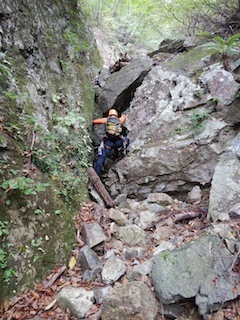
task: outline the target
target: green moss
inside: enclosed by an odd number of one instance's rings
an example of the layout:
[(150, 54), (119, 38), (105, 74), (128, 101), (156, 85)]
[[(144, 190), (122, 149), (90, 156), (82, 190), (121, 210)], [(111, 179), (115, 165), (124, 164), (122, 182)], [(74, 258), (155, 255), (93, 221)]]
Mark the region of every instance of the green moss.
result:
[[(52, 1), (52, 12), (46, 11), (44, 3), (38, 2), (37, 7), (25, 6), (17, 4), (22, 11), (21, 17), (15, 17), (21, 28), (24, 45), (21, 50), (11, 47), (7, 48), (6, 53), (11, 64), (13, 77), (9, 83), (5, 82), (5, 88), (0, 92), (9, 91), (16, 95), (13, 100), (10, 95), (0, 95), (1, 102), (4, 106), (4, 127), (10, 134), (7, 138), (8, 146), (5, 150), (1, 150), (1, 160), (0, 181), (26, 175), (40, 182), (47, 182), (49, 186), (46, 191), (38, 192), (34, 195), (27, 195), (18, 190), (14, 190), (7, 192), (0, 187), (0, 219), (7, 219), (9, 223), (10, 234), (6, 244), (13, 244), (9, 249), (8, 262), (8, 268), (12, 267), (20, 276), (7, 285), (1, 279), (0, 300), (12, 295), (14, 291), (32, 287), (37, 280), (41, 280), (57, 264), (62, 264), (66, 263), (71, 253), (75, 235), (73, 216), (79, 209), (83, 201), (88, 199), (87, 178), (87, 169), (90, 162), (91, 144), (92, 115), (95, 109), (94, 102), (94, 94), (91, 83), (92, 71), (101, 68), (102, 63), (94, 40), (74, 2), (64, 2)], [(34, 35), (32, 28), (35, 24), (36, 18), (41, 22), (42, 28), (38, 32), (38, 37), (34, 39), (34, 46), (30, 47), (28, 42), (24, 42), (29, 35)], [(64, 117), (74, 115), (83, 117), (75, 124), (67, 125)], [(62, 37), (67, 31), (70, 37)], [(67, 17), (64, 25), (62, 18)], [(59, 98), (53, 100), (54, 96)]]
[(183, 70), (187, 71), (191, 70), (196, 71), (202, 67), (200, 67), (200, 62), (203, 58), (208, 57), (210, 57), (214, 55), (214, 51), (206, 48), (200, 47), (196, 47), (189, 51), (178, 56), (172, 60), (163, 63), (163, 66), (170, 70)]
[[(14, 268), (14, 271), (18, 273), (18, 278), (13, 278), (9, 284), (3, 283), (0, 292), (2, 297), (7, 296), (18, 290), (20, 290), (27, 285), (29, 287), (33, 286), (36, 281), (41, 279), (57, 264), (62, 263), (66, 263), (71, 253), (74, 241), (75, 229), (74, 222), (66, 207), (60, 199), (54, 199), (51, 192), (41, 193), (36, 197), (27, 198), (22, 196), (22, 202), (16, 201), (19, 197), (19, 191), (7, 199), (15, 198), (15, 201), (9, 210), (6, 206), (1, 206), (5, 215), (0, 217), (10, 221), (9, 226), (10, 234), (4, 247), (12, 243), (12, 246), (8, 249), (7, 269)], [(40, 206), (42, 214), (34, 214)], [(34, 263), (37, 257), (39, 263)], [(13, 256), (18, 258), (13, 260)], [(6, 213), (9, 214), (7, 219)]]

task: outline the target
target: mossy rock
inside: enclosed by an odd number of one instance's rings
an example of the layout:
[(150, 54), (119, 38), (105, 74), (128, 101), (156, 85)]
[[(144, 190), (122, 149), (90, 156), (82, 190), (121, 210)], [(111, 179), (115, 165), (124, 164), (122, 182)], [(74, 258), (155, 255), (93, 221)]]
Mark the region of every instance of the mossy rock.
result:
[(163, 63), (162, 65), (167, 69), (178, 73), (183, 74), (193, 75), (197, 73), (197, 71), (201, 70), (208, 65), (212, 64), (214, 60), (215, 61), (218, 61), (218, 57), (216, 55), (212, 50), (200, 46), (195, 48), (194, 48), (187, 52), (178, 55), (173, 59)]

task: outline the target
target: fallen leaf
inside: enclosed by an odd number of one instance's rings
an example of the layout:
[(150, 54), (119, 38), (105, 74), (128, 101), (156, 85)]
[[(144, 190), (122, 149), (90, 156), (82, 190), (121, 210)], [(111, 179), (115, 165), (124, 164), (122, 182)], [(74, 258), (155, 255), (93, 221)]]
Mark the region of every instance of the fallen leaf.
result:
[(31, 291), (31, 292), (34, 297), (34, 298), (38, 300), (40, 297), (38, 293), (34, 291)]
[(33, 300), (32, 307), (33, 309), (37, 310), (38, 308), (38, 302), (36, 299), (34, 302)]
[(68, 264), (70, 270), (71, 270), (75, 267), (76, 263), (77, 262), (75, 257), (73, 256), (72, 256), (69, 262), (69, 266)]
[(56, 299), (54, 299), (49, 305), (45, 307), (45, 311), (47, 311), (51, 309), (54, 305), (56, 303)]

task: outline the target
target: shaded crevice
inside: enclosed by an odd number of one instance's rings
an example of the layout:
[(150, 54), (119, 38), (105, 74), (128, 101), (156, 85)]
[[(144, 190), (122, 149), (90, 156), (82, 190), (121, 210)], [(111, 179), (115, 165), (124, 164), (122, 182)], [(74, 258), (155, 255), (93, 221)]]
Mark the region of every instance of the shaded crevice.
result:
[(113, 108), (119, 110), (117, 111), (123, 112), (128, 109), (133, 98), (136, 90), (142, 83), (149, 71), (147, 72), (145, 71), (144, 73), (143, 71), (139, 78), (135, 81), (125, 90), (120, 94), (116, 100), (116, 101), (113, 106)]

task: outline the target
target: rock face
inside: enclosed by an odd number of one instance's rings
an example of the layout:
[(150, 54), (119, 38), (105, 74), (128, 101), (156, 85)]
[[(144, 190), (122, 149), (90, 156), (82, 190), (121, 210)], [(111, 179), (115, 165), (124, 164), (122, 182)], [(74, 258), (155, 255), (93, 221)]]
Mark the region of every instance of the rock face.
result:
[[(0, 71), (0, 160), (0, 219), (7, 227), (9, 234), (3, 239), (3, 246), (6, 266), (0, 269), (0, 300), (19, 289), (30, 286), (56, 264), (66, 258), (71, 253), (74, 236), (74, 223), (71, 216), (88, 195), (86, 184), (86, 171), (91, 143), (90, 134), (90, 123), (91, 115), (94, 111), (94, 93), (89, 78), (100, 59), (92, 36), (84, 21), (77, 1), (35, 1), (2, 0), (0, 4)], [(13, 275), (10, 278), (6, 276), (9, 272)]]

